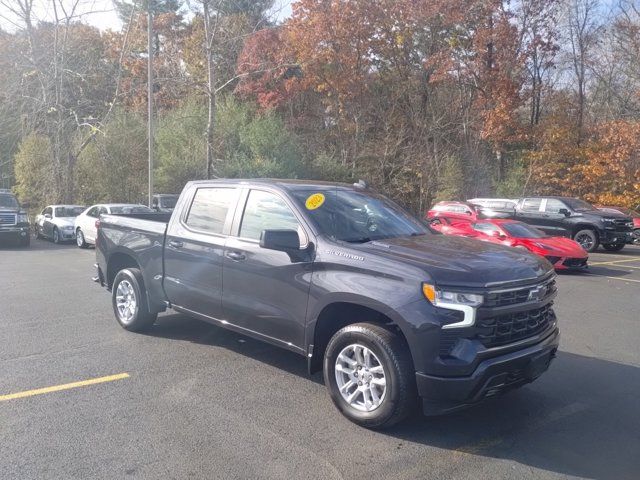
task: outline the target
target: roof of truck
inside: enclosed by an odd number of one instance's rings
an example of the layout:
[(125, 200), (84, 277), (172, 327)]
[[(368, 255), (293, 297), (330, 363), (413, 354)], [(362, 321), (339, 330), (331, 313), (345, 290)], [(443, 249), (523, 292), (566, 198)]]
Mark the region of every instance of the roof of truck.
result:
[(189, 183), (197, 185), (234, 184), (232, 185), (267, 185), (278, 186), (290, 190), (323, 189), (340, 189), (351, 190), (355, 188), (354, 184), (324, 181), (312, 180), (286, 179), (268, 179), (260, 178), (258, 179), (219, 179), (194, 181)]

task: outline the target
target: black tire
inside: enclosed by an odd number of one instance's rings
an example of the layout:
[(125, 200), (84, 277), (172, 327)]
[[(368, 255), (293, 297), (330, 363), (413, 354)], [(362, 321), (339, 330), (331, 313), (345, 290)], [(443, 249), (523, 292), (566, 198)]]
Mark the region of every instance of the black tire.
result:
[(37, 225), (36, 224), (34, 228), (35, 234), (35, 238), (37, 239), (41, 239), (42, 237), (42, 236), (39, 230)]
[(19, 245), (23, 247), (29, 247), (30, 245), (30, 234), (29, 234), (24, 237), (21, 237), (19, 240)]
[(88, 244), (85, 240), (84, 236), (81, 229), (79, 227), (76, 231), (76, 243), (79, 248), (84, 249), (88, 248)]
[(602, 247), (607, 251), (611, 252), (615, 252), (619, 251), (623, 249), (625, 245), (624, 243), (620, 244), (603, 244)]
[(52, 236), (52, 239), (55, 244), (60, 244), (61, 242), (59, 231), (57, 228), (54, 228)]
[(594, 230), (589, 229), (585, 229), (579, 231), (574, 235), (573, 240), (577, 242), (581, 245), (583, 249), (590, 253), (596, 251), (599, 245), (599, 241), (598, 236)]
[[(367, 428), (384, 428), (389, 427), (401, 421), (411, 414), (416, 406), (417, 396), (415, 380), (415, 371), (406, 341), (399, 335), (391, 330), (379, 325), (367, 323), (359, 323), (345, 326), (332, 337), (325, 351), (324, 362), (324, 380), (332, 400), (341, 413), (354, 423)], [(361, 345), (367, 348), (376, 356), (383, 368), (386, 382), (386, 391), (379, 406), (371, 411), (362, 411), (349, 404), (340, 392), (336, 377), (336, 360), (342, 350), (353, 344)]]
[(640, 245), (640, 229), (635, 229), (633, 232), (633, 244), (636, 245)]
[[(121, 326), (126, 330), (136, 332), (144, 330), (150, 327), (156, 320), (157, 314), (149, 312), (142, 274), (138, 268), (128, 268), (120, 271), (115, 277), (112, 288), (112, 305), (116, 319)], [(119, 287), (122, 282), (126, 282), (132, 289), (135, 302), (135, 306), (133, 309), (133, 315), (129, 318), (127, 318), (119, 312), (118, 305)]]

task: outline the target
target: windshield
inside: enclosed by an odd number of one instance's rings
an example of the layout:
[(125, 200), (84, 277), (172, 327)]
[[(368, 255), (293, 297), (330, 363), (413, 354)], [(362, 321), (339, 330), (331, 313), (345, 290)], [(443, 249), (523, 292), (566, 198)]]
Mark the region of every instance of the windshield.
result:
[(548, 236), (542, 231), (536, 228), (523, 223), (517, 223), (504, 223), (500, 226), (512, 237), (517, 238), (544, 238)]
[(562, 201), (567, 204), (572, 210), (577, 211), (588, 211), (597, 210), (590, 204), (582, 200), (573, 198), (566, 198)]
[(177, 196), (173, 197), (160, 197), (160, 204), (162, 208), (174, 208), (177, 202), (178, 198)]
[(123, 206), (119, 206), (111, 207), (110, 210), (112, 214), (126, 214), (147, 213), (153, 213), (153, 210), (145, 206), (141, 205), (131, 205), (129, 206), (125, 205)]
[(11, 195), (0, 195), (0, 208), (8, 208), (15, 209), (19, 208), (19, 206), (17, 200)]
[(295, 198), (316, 224), (322, 233), (333, 239), (353, 243), (362, 243), (378, 239), (422, 235), (430, 233), (429, 229), (416, 219), (389, 200), (381, 196), (367, 192), (337, 189), (320, 191), (316, 190), (300, 190), (292, 192)]
[(75, 207), (70, 206), (66, 207), (55, 207), (55, 217), (76, 217), (84, 211), (85, 207)]

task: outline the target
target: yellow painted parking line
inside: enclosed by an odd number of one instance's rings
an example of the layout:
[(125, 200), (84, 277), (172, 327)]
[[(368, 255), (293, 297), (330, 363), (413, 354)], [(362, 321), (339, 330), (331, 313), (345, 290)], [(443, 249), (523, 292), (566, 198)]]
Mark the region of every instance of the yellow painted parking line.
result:
[(610, 265), (620, 263), (631, 262), (640, 261), (640, 257), (636, 257), (638, 258), (633, 258), (629, 259), (612, 261), (604, 262), (589, 262), (589, 265)]
[(640, 283), (640, 280), (623, 278), (620, 277), (604, 276), (604, 278), (612, 279), (617, 280), (628, 282)]
[(101, 377), (70, 383), (48, 387), (30, 390), (4, 395), (0, 395), (0, 402), (49, 393), (51, 393), (76, 388), (114, 381), (129, 378), (129, 373), (122, 373), (114, 375)]

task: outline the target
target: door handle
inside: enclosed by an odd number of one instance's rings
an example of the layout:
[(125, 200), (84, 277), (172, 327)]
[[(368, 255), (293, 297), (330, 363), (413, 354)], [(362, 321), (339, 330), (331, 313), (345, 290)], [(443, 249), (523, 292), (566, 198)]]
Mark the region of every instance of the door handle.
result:
[(243, 253), (235, 251), (229, 251), (231, 252), (226, 252), (225, 256), (230, 259), (236, 261), (241, 261), (246, 259), (246, 257)]
[(168, 245), (174, 248), (182, 248), (184, 245), (185, 244), (181, 241), (175, 240), (170, 240)]

